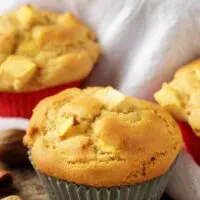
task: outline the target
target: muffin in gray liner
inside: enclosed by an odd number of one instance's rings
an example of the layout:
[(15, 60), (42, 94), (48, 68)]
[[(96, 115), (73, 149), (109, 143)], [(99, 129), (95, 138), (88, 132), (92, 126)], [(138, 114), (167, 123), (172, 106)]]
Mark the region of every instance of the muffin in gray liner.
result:
[(107, 188), (97, 188), (84, 186), (71, 183), (57, 179), (53, 177), (48, 176), (38, 170), (34, 165), (30, 156), (30, 151), (29, 153), (29, 157), (31, 161), (33, 166), (42, 182), (48, 196), (49, 200), (159, 200), (161, 197), (165, 189), (170, 178), (171, 173), (174, 163), (171, 167), (164, 175), (146, 182), (139, 184), (135, 184), (131, 186), (127, 186)]
[(24, 144), (28, 147), (31, 152), (30, 156), (34, 163), (37, 172), (40, 177), (47, 192), (50, 200), (159, 200), (165, 189), (171, 174), (171, 169), (174, 162), (182, 147), (182, 140), (180, 130), (176, 122), (171, 115), (159, 106), (147, 101), (127, 96), (110, 87), (90, 87), (81, 90), (76, 88), (64, 91), (41, 102), (35, 108), (24, 138)]

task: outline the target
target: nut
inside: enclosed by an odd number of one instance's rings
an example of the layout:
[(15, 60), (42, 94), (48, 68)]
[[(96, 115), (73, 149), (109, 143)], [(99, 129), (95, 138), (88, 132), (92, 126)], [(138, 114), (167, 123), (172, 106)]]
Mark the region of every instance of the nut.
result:
[(0, 161), (12, 166), (16, 166), (20, 165), (21, 166), (30, 163), (28, 159), (27, 151), (28, 151), (26, 147), (23, 144), (23, 138), (25, 134), (25, 131), (21, 130), (14, 129), (10, 129), (8, 130), (7, 130), (0, 132)]
[(11, 186), (13, 181), (13, 178), (11, 173), (5, 170), (0, 169), (0, 190)]
[(4, 200), (22, 200), (20, 197), (16, 196), (12, 195), (14, 196), (9, 196), (5, 198), (1, 199)]
[(0, 194), (2, 194), (3, 193), (11, 190), (13, 182), (13, 177), (10, 171), (8, 171), (7, 167), (2, 163), (0, 163)]

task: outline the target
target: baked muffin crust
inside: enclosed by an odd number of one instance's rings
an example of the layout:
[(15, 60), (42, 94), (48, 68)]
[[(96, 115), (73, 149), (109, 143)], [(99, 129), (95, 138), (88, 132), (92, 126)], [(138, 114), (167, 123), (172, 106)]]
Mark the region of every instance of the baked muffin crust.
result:
[(110, 187), (122, 185), (126, 185), (143, 182), (162, 175), (167, 171), (179, 152), (182, 144), (180, 132), (174, 119), (163, 108), (149, 102), (126, 96), (110, 87), (93, 87), (85, 89), (68, 89), (54, 96), (42, 100), (34, 110), (26, 135), (23, 142), (31, 149), (33, 162), (42, 172), (66, 181), (97, 187)]
[(30, 5), (26, 5), (15, 11), (9, 13), (5, 16), (0, 16), (0, 91), (21, 92), (34, 91), (58, 85), (79, 81), (88, 76), (98, 58), (100, 53), (100, 49), (94, 33), (85, 25), (78, 20), (77, 17), (70, 13), (57, 13), (40, 10)]
[(184, 121), (190, 124), (196, 134), (200, 136), (200, 60), (196, 60), (180, 68), (175, 74), (173, 80), (168, 83), (164, 83), (161, 89), (155, 94), (155, 98), (158, 103), (166, 109), (178, 120)]

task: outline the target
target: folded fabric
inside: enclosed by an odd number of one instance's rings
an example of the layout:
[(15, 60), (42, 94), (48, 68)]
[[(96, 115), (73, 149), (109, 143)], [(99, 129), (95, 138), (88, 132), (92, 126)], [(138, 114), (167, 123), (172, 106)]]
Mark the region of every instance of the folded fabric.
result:
[[(69, 10), (76, 14), (79, 18), (85, 22), (96, 32), (102, 48), (103, 54), (98, 66), (94, 70), (86, 84), (93, 85), (111, 85), (118, 89), (126, 94), (144, 98), (149, 100), (153, 99), (153, 93), (158, 90), (163, 82), (170, 80), (175, 71), (182, 65), (193, 59), (199, 54), (200, 50), (199, 34), (200, 28), (199, 18), (200, 8), (200, 0), (167, 0), (163, 1), (149, 0), (106, 0), (108, 1), (96, 0), (91, 1), (85, 0), (59, 0), (50, 0), (46, 1), (38, 0), (9, 0), (0, 2), (0, 14), (26, 3), (31, 3), (38, 6), (52, 10), (61, 11)], [(195, 200), (200, 199), (200, 192), (199, 188), (200, 182), (200, 169), (189, 155), (183, 152), (179, 159), (177, 166), (169, 186), (169, 192), (178, 200)], [(15, 121), (7, 122), (0, 120), (0, 127), (4, 127), (13, 122), (19, 127), (24, 126)]]
[(183, 150), (180, 155), (176, 164), (176, 166), (174, 170), (173, 171), (171, 179), (168, 185), (167, 193), (175, 199), (178, 200), (199, 200), (200, 198), (200, 192), (199, 188), (200, 182), (200, 168), (194, 161), (190, 154), (185, 150)]

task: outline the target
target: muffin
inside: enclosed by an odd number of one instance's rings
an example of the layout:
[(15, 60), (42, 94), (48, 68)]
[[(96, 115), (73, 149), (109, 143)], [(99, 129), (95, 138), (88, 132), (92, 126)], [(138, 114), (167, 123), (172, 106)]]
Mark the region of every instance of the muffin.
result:
[(183, 137), (188, 151), (190, 152), (196, 161), (200, 164), (200, 122), (199, 117), (200, 119), (200, 60), (196, 60), (180, 68), (175, 74), (173, 79), (168, 83), (164, 83), (159, 91), (155, 93), (155, 97), (156, 101), (173, 115), (178, 122), (181, 128)]
[(44, 184), (51, 199), (63, 200), (68, 198), (81, 200), (86, 198), (89, 200), (101, 199), (108, 200), (115, 199), (126, 200), (138, 199), (143, 200), (154, 199), (156, 200), (160, 198), (167, 184), (170, 174), (171, 168), (176, 159), (182, 145), (181, 136), (180, 131), (175, 121), (167, 111), (155, 104), (142, 100), (126, 96), (111, 87), (91, 87), (82, 90), (77, 88), (68, 89), (56, 95), (42, 100), (36, 107), (33, 112), (27, 132), (24, 138), (24, 143), (30, 150), (30, 158), (37, 172), (42, 179)]
[(9, 13), (5, 16), (0, 17), (0, 91), (0, 116), (7, 116), (30, 117), (32, 108), (38, 103), (40, 99), (58, 92), (69, 87), (80, 86), (80, 82), (89, 75), (94, 65), (97, 61), (100, 53), (100, 48), (94, 33), (85, 25), (77, 19), (77, 17), (70, 13), (57, 13), (48, 11), (40, 10), (30, 5), (25, 5), (17, 10)]

